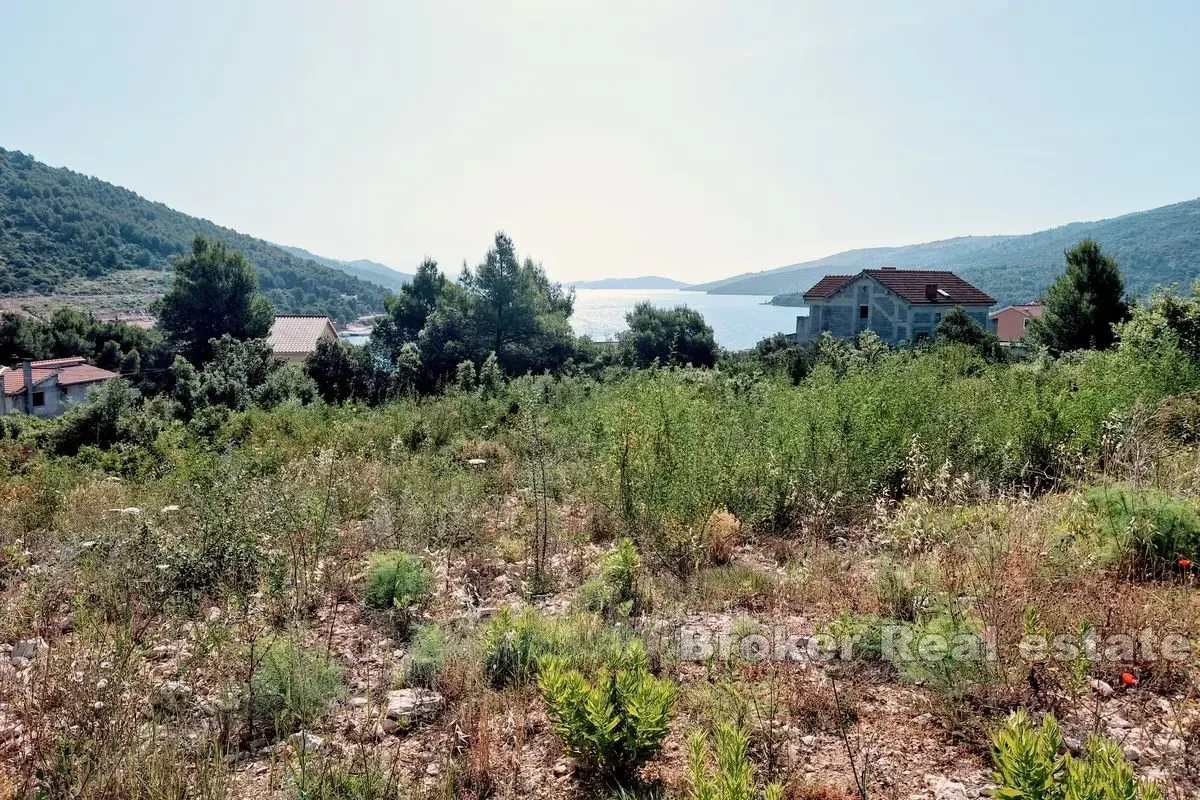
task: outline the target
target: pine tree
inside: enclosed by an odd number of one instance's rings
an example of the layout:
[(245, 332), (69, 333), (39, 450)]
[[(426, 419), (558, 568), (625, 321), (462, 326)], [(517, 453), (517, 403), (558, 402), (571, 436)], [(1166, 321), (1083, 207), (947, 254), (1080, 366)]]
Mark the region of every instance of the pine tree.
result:
[(1127, 319), (1129, 312), (1124, 296), (1124, 280), (1114, 258), (1103, 253), (1095, 240), (1087, 238), (1065, 253), (1066, 269), (1046, 291), (1043, 299), (1046, 309), (1044, 316), (1031, 324), (1032, 338), (1055, 352), (1089, 349), (1107, 349), (1115, 343), (1115, 325)]

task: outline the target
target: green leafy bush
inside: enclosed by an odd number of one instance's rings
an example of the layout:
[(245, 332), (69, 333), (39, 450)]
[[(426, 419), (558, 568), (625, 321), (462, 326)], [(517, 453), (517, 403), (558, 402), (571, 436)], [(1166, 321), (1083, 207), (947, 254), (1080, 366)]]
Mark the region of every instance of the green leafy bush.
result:
[(305, 649), (287, 638), (278, 638), (268, 644), (264, 652), (249, 654), (255, 663), (250, 685), (250, 705), (255, 720), (269, 727), (277, 737), (310, 725), (323, 715), (329, 704), (340, 692), (343, 686), (341, 668), (332, 662), (328, 654)]
[(1180, 559), (1200, 562), (1200, 515), (1193, 503), (1153, 489), (1141, 489), (1120, 485), (1094, 487), (1086, 493), (1089, 506), (1098, 517), (1102, 533), (1109, 535), (1128, 558), (1134, 571), (1144, 578), (1158, 578), (1175, 568)]
[[(752, 800), (755, 796), (755, 771), (748, 755), (749, 736), (745, 729), (726, 724), (719, 724), (716, 730), (716, 759), (715, 770), (707, 766), (711, 755), (705, 733), (695, 729), (689, 737), (689, 761), (690, 783), (688, 800)], [(783, 800), (783, 786), (773, 782), (765, 787), (763, 794), (764, 800)]]
[(432, 589), (433, 575), (417, 557), (400, 551), (393, 551), (376, 555), (371, 558), (367, 579), (366, 602), (370, 607), (378, 609), (406, 609), (423, 604), (428, 598)]
[(585, 765), (605, 775), (620, 779), (631, 776), (646, 761), (656, 754), (665, 735), (675, 696), (674, 688), (669, 681), (656, 679), (648, 673), (645, 651), (639, 643), (630, 643), (624, 665), (614, 669), (600, 669), (595, 682), (590, 682), (579, 672), (568, 667), (565, 659), (555, 656), (540, 658), (538, 664), (538, 685), (550, 711), (555, 729), (567, 749)]
[(1084, 755), (1077, 759), (1066, 752), (1060, 728), (1053, 716), (1047, 715), (1040, 727), (1033, 726), (1023, 710), (1012, 714), (992, 738), (992, 757), (995, 768), (994, 781), (1000, 785), (993, 795), (1008, 800), (1112, 800), (1161, 800), (1162, 794), (1156, 783), (1137, 780), (1117, 742), (1097, 737), (1090, 738)]

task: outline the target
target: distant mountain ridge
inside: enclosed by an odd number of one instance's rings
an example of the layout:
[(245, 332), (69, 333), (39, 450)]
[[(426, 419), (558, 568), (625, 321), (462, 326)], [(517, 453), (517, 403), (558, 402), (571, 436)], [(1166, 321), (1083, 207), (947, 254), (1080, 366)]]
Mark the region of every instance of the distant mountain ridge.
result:
[(267, 242), (169, 208), (116, 185), (63, 168), (53, 168), (24, 153), (0, 149), (0, 295), (69, 296), (71, 304), (102, 296), (112, 306), (143, 306), (167, 289), (172, 271), (172, 258), (187, 252), (196, 233), (225, 243), (229, 248), (242, 252), (255, 268), (260, 287), (280, 312), (326, 314), (341, 322), (382, 310), (386, 290), (376, 283), (361, 280), (340, 269), (300, 257)]
[(282, 249), (299, 258), (311, 260), (338, 270), (361, 280), (377, 284), (397, 293), (403, 285), (412, 281), (412, 274), (396, 270), (384, 264), (366, 259), (347, 261), (320, 256), (298, 247), (276, 245)]
[(856, 273), (862, 269), (882, 267), (949, 269), (995, 297), (1000, 305), (1032, 300), (1040, 294), (1064, 268), (1063, 252), (1089, 235), (1118, 260), (1130, 293), (1145, 294), (1156, 286), (1174, 283), (1188, 286), (1200, 276), (1200, 198), (1099, 221), (1074, 223), (1025, 235), (968, 236), (906, 246), (858, 249), (762, 272), (750, 273), (691, 287), (691, 290), (720, 294), (778, 295), (804, 292), (828, 273)]
[(572, 288), (585, 289), (631, 289), (654, 290), (684, 289), (689, 288), (689, 284), (676, 280), (659, 276), (641, 276), (630, 278), (610, 278), (588, 281), (580, 281), (572, 282), (566, 285)]

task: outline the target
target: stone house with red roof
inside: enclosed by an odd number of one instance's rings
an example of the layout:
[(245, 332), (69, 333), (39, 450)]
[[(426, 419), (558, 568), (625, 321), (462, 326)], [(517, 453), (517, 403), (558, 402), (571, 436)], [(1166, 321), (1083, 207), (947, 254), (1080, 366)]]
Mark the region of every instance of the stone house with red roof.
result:
[(826, 331), (838, 338), (849, 339), (867, 330), (874, 331), (885, 343), (915, 342), (930, 336), (946, 311), (958, 305), (990, 331), (989, 311), (996, 302), (993, 298), (949, 271), (897, 269), (891, 266), (877, 269), (866, 269), (855, 275), (831, 275), (823, 278), (802, 295), (810, 314), (797, 317), (796, 343), (803, 344), (814, 340)]
[(0, 414), (19, 412), (45, 418), (55, 417), (67, 410), (70, 404), (84, 401), (91, 387), (120, 376), (115, 373), (87, 364), (82, 356), (27, 362), (11, 368), (0, 366), (0, 378), (4, 390), (0, 396)]

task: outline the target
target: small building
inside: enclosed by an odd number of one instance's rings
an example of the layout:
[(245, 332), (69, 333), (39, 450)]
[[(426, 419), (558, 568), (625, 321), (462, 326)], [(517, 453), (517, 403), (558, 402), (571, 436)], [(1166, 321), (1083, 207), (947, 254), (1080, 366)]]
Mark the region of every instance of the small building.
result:
[(990, 315), (997, 337), (1003, 342), (1017, 342), (1023, 339), (1032, 320), (1042, 317), (1045, 312), (1045, 306), (1039, 302), (1011, 305), (991, 313)]
[(115, 373), (87, 364), (82, 356), (27, 362), (14, 367), (0, 367), (0, 378), (3, 384), (3, 393), (0, 397), (0, 414), (19, 412), (45, 418), (55, 417), (66, 411), (70, 404), (84, 401), (91, 387), (120, 376)]
[(316, 350), (318, 344), (322, 339), (335, 340), (339, 337), (329, 317), (321, 315), (276, 315), (266, 341), (276, 356), (289, 363), (301, 363)]
[(985, 328), (989, 325), (988, 312), (995, 303), (993, 298), (949, 271), (898, 269), (894, 267), (864, 270), (855, 275), (831, 275), (823, 278), (803, 295), (809, 314), (797, 316), (795, 343), (803, 344), (816, 339), (825, 331), (838, 338), (850, 339), (867, 330), (873, 331), (886, 343), (894, 345), (907, 341), (916, 342), (931, 335), (945, 312), (958, 305)]

